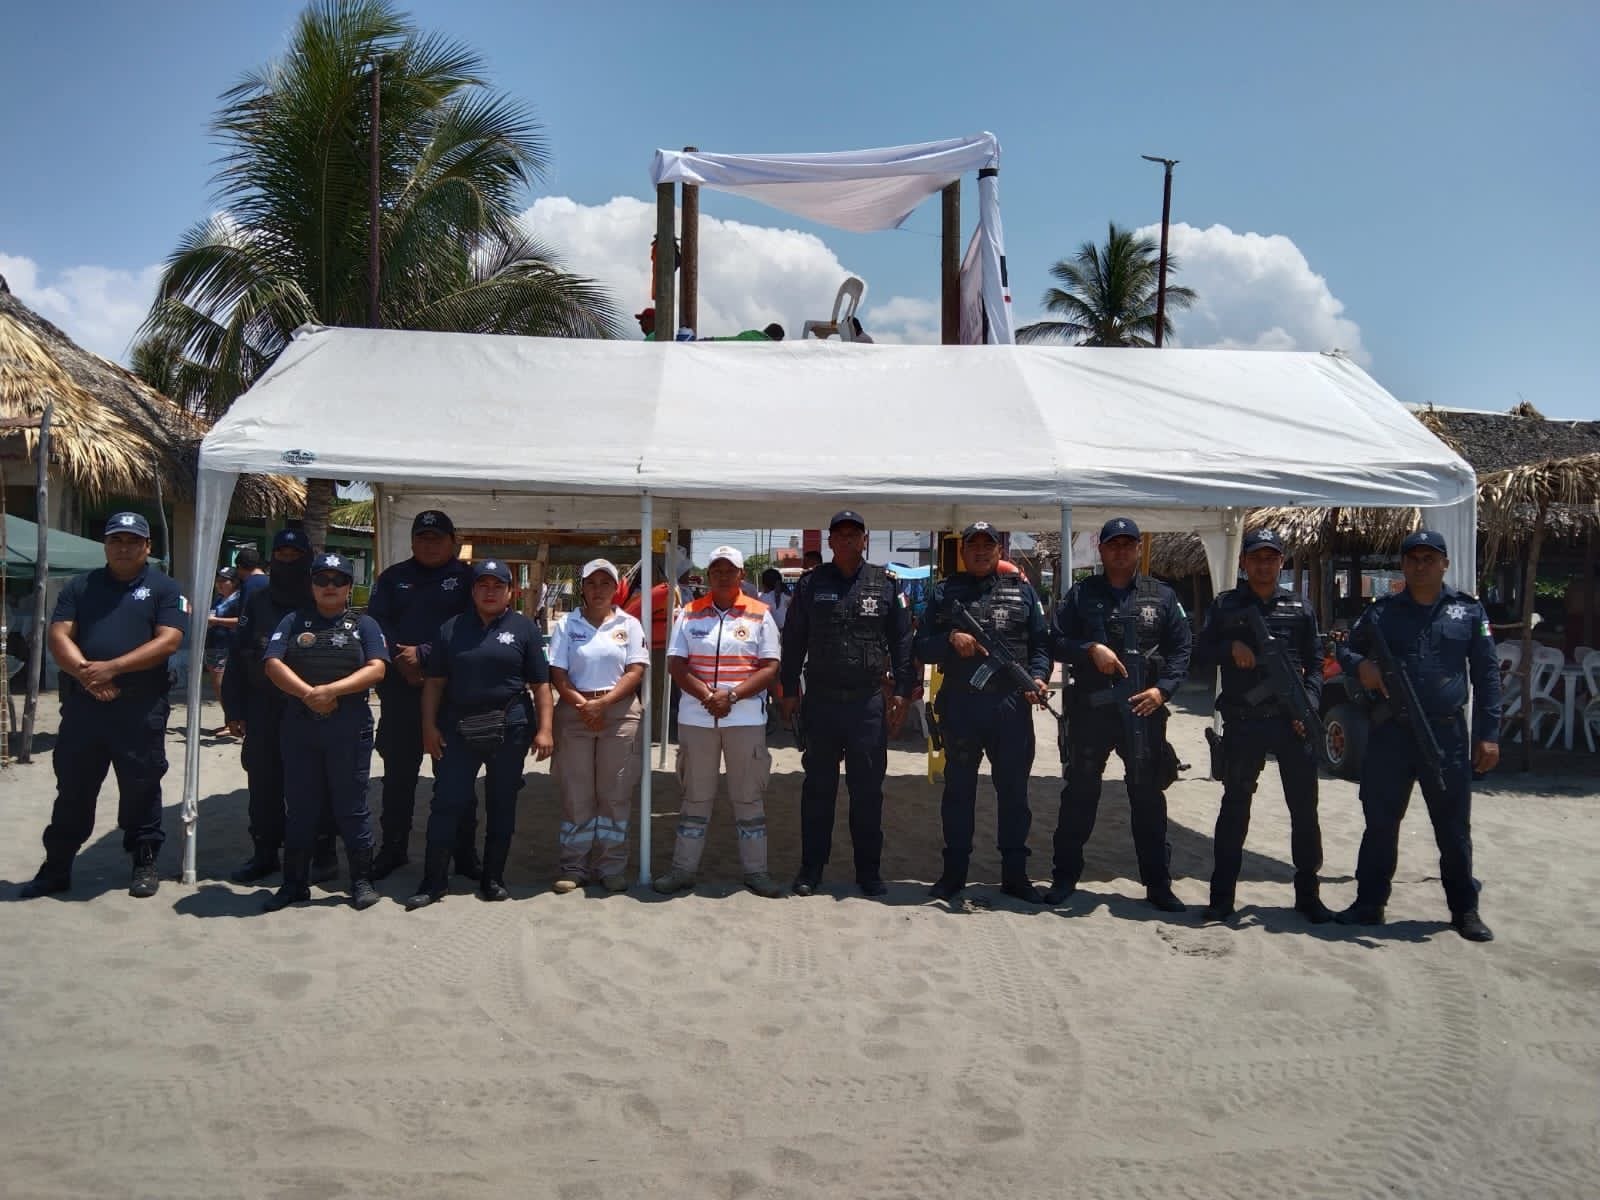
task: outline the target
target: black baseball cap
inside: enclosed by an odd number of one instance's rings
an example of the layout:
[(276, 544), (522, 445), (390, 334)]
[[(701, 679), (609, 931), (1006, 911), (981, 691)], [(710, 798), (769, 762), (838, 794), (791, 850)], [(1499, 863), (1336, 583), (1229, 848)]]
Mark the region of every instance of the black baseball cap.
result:
[(1418, 530), (1406, 536), (1401, 545), (1402, 556), (1415, 549), (1431, 549), (1448, 558), (1447, 543), (1440, 533), (1430, 530)]
[(1241, 553), (1248, 554), (1255, 550), (1267, 548), (1277, 551), (1282, 556), (1285, 552), (1284, 546), (1280, 537), (1275, 530), (1264, 528), (1245, 532), (1241, 545)]
[(353, 580), (353, 573), (349, 558), (336, 553), (326, 552), (319, 555), (313, 560), (312, 569), (312, 575), (327, 571), (343, 575), (346, 579)]
[(438, 532), (448, 536), (454, 536), (455, 528), (450, 517), (444, 511), (430, 509), (419, 512), (413, 520), (411, 532), (413, 536), (426, 532)]
[(135, 512), (119, 512), (108, 517), (103, 536), (108, 538), (115, 534), (130, 534), (148, 540), (150, 536), (150, 529), (146, 518)]
[(859, 526), (864, 533), (867, 529), (867, 525), (863, 517), (853, 510), (842, 510), (833, 515), (828, 526), (829, 532), (841, 524), (853, 523)]
[(962, 533), (962, 541), (964, 542), (980, 535), (986, 536), (998, 544), (1000, 539), (998, 533), (990, 522), (980, 520), (969, 524)]
[(512, 586), (512, 578), (510, 569), (504, 562), (497, 559), (487, 559), (475, 563), (472, 568), (472, 575), (475, 584), (477, 580), (487, 577), (495, 578), (508, 586)]
[(1116, 538), (1125, 537), (1136, 539), (1140, 538), (1141, 534), (1138, 526), (1132, 519), (1125, 517), (1116, 517), (1105, 522), (1100, 532), (1099, 541), (1103, 543)]
[(216, 573), (216, 578), (232, 581), (236, 581), (237, 574), (234, 568), (229, 566), (222, 566)]
[(262, 558), (259, 550), (254, 545), (248, 545), (239, 549), (235, 555), (235, 566), (240, 569), (257, 570), (261, 567)]
[(274, 551), (286, 547), (294, 548), (304, 554), (311, 555), (312, 547), (308, 537), (302, 530), (286, 528), (277, 532), (274, 536), (272, 546)]

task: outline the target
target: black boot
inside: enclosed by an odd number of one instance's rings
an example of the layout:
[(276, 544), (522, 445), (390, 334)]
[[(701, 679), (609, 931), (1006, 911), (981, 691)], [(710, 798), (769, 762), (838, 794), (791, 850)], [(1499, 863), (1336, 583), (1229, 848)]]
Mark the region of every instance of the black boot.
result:
[(968, 862), (964, 859), (958, 859), (946, 852), (944, 858), (944, 870), (942, 875), (931, 887), (928, 894), (932, 899), (949, 901), (956, 898), (965, 887)]
[(254, 851), (230, 876), (231, 881), (243, 884), (252, 884), (260, 881), (279, 871), (280, 865), (278, 849), (275, 845), (259, 840), (254, 843)]
[(1334, 914), (1321, 902), (1319, 884), (1315, 881), (1308, 885), (1296, 885), (1295, 911), (1305, 915), (1310, 923), (1320, 925), (1334, 920)]
[(1338, 924), (1354, 926), (1382, 926), (1385, 922), (1385, 910), (1383, 906), (1363, 904), (1358, 900), (1345, 909), (1334, 914), (1334, 919)]
[(133, 854), (133, 867), (129, 895), (136, 898), (148, 898), (154, 896), (159, 888), (159, 877), (156, 864), (157, 856), (157, 847), (151, 842), (141, 842), (135, 848)]
[(1475, 909), (1452, 915), (1452, 927), (1466, 940), (1477, 942), (1493, 941), (1493, 933), (1483, 921)]
[(472, 842), (466, 842), (456, 847), (452, 855), (454, 863), (454, 873), (467, 879), (477, 881), (483, 878), (484, 867)]
[(322, 884), (338, 881), (339, 873), (336, 837), (330, 833), (317, 837), (310, 857), (309, 883)]
[(404, 902), (406, 910), (410, 911), (425, 907), (441, 899), (448, 889), (448, 875), (452, 852), (450, 848), (430, 845), (426, 850), (424, 866), (424, 875), (417, 891)]
[(280, 888), (263, 902), (263, 912), (275, 912), (294, 904), (310, 901), (309, 875), (311, 851), (304, 849), (292, 849), (285, 847), (283, 854), (283, 878)]
[(1074, 894), (1077, 888), (1077, 880), (1058, 878), (1053, 879), (1050, 887), (1045, 894), (1045, 903), (1053, 905), (1057, 905), (1063, 902)]
[(1046, 902), (1045, 896), (1034, 885), (1027, 874), (1025, 865), (1002, 865), (1002, 894), (1033, 904), (1042, 904)]
[(386, 840), (374, 858), (372, 867), (371, 878), (376, 881), (385, 879), (398, 868), (408, 865), (410, 861), (407, 850), (407, 838), (394, 841)]
[(378, 903), (380, 896), (373, 885), (372, 872), (374, 853), (371, 847), (347, 849), (352, 884), (350, 891), (352, 906), (358, 910), (364, 910)]
[(510, 895), (504, 884), (505, 865), (509, 854), (509, 841), (491, 841), (485, 843), (482, 867), (482, 877), (479, 888), (480, 896), (486, 901), (501, 901), (510, 899)]
[(30, 899), (52, 894), (68, 891), (71, 885), (71, 868), (74, 854), (47, 850), (46, 858), (33, 879), (21, 887), (18, 894), (20, 899)]
[(1182, 913), (1187, 911), (1187, 907), (1173, 892), (1170, 884), (1147, 888), (1145, 901), (1161, 911), (1171, 913)]

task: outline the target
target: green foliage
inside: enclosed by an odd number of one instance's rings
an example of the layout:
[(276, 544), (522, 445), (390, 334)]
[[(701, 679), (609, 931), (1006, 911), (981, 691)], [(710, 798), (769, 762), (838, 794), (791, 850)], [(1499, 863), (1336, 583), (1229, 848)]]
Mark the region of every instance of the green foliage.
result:
[(754, 553), (745, 557), (745, 574), (754, 581), (759, 582), (762, 572), (772, 565), (771, 556), (763, 553)]
[[(1049, 271), (1061, 286), (1048, 288), (1041, 300), (1046, 311), (1066, 319), (1040, 321), (1017, 330), (1017, 340), (1022, 343), (1061, 343), (1103, 347), (1154, 346), (1160, 250), (1154, 237), (1138, 238), (1111, 222), (1104, 247), (1085, 241), (1073, 258), (1058, 260)], [(1170, 282), (1178, 269), (1177, 258), (1169, 252), (1163, 341), (1172, 337), (1171, 311), (1188, 308), (1197, 297), (1193, 290)]]

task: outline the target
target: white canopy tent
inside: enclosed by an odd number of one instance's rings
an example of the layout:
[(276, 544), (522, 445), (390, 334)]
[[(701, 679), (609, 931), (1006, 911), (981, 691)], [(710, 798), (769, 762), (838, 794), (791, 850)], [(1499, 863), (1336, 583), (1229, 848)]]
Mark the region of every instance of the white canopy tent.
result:
[(986, 132), (966, 137), (859, 151), (780, 154), (736, 154), (657, 150), (651, 166), (653, 185), (686, 185), (742, 195), (795, 215), (852, 232), (873, 232), (898, 228), (921, 203), (971, 171), (979, 176), (979, 220), (971, 246), (977, 253), (982, 311), (980, 320), (967, 324), (975, 332), (967, 340), (1001, 344), (1014, 343), (999, 202), (1000, 143), (994, 134)]
[[(1423, 507), (1455, 548), (1452, 583), (1474, 578), (1474, 472), (1357, 366), (1339, 355), (1234, 351), (854, 345), (825, 342), (656, 344), (306, 327), (265, 375), (207, 435), (200, 450), (192, 595), (208, 587), (232, 490), (241, 472), (282, 472), (370, 481), (377, 487), (385, 561), (393, 561), (417, 510), (441, 506), (465, 529), (639, 529), (645, 546), (658, 517), (676, 527), (816, 527), (846, 501), (879, 528), (958, 528), (979, 517), (1011, 530), (1059, 528), (1070, 545), (1072, 525), (1131, 512), (1146, 530), (1196, 530), (1205, 542), (1214, 580), (1231, 579), (1245, 508), (1269, 504)], [(184, 789), (185, 879), (193, 880), (198, 807), (200, 708), (191, 705)], [(200, 656), (191, 657), (190, 695), (200, 695)], [(204, 639), (204, 611), (196, 611), (190, 637)], [(649, 810), (648, 744), (641, 802)], [(641, 587), (649, 598), (648, 554)]]

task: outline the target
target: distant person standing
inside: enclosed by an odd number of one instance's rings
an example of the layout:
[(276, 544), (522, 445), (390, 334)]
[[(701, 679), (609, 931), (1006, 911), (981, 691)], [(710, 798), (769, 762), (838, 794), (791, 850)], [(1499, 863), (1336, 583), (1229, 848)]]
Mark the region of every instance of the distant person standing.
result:
[[(367, 612), (380, 624), (393, 656), (388, 674), (378, 687), (382, 710), (375, 746), (384, 763), (381, 822), (382, 842), (374, 863), (374, 878), (380, 880), (409, 862), (408, 847), (414, 819), (416, 791), (424, 755), (421, 701), (426, 662), (444, 621), (470, 609), (472, 580), (471, 567), (457, 558), (459, 544), (451, 517), (439, 510), (423, 510), (412, 520), (411, 557), (384, 570), (374, 584)], [(464, 806), (455, 857), (456, 872), (471, 879), (479, 879), (480, 869), (476, 848), (476, 802)]]
[(792, 600), (792, 596), (780, 570), (770, 567), (762, 572), (759, 591), (757, 598), (767, 605), (781, 634), (784, 627)]
[(181, 647), (189, 605), (175, 581), (149, 565), (150, 531), (144, 516), (123, 511), (110, 517), (104, 532), (106, 565), (69, 579), (57, 601), (47, 635), (51, 654), (64, 677), (60, 730), (52, 758), (58, 788), (50, 822), (43, 834), (46, 858), (33, 880), (20, 890), (25, 899), (69, 890), (74, 856), (93, 831), (98, 794), (109, 770), (115, 772), (119, 791), (118, 824), (132, 862), (131, 896), (146, 899), (158, 891), (157, 855), (162, 844), (161, 781), (168, 767), (164, 746), (169, 707), (168, 659)]
[[(1464, 939), (1485, 943), (1494, 937), (1478, 913), (1479, 883), (1473, 874), (1470, 820), (1472, 772), (1487, 773), (1499, 763), (1500, 678), (1486, 614), (1477, 598), (1443, 584), (1449, 561), (1446, 540), (1437, 531), (1423, 530), (1408, 535), (1401, 544), (1404, 590), (1376, 599), (1355, 623), (1339, 654), (1341, 668), (1369, 690), (1389, 695), (1373, 646), (1380, 631), (1415, 691), (1425, 720), (1441, 751), (1441, 770), (1437, 776), (1427, 768), (1410, 722), (1393, 718), (1373, 723), (1361, 772), (1360, 793), (1365, 826), (1356, 867), (1357, 893), (1354, 903), (1335, 918), (1344, 925), (1382, 925), (1397, 859), (1399, 830), (1415, 783), (1420, 785), (1440, 853), (1440, 878), (1455, 929)], [(1470, 679), (1472, 708), (1470, 723), (1464, 715)]]
[(211, 605), (205, 642), (204, 661), (207, 674), (211, 680), (214, 694), (221, 700), (222, 678), (236, 632), (241, 597), (238, 593), (236, 574), (232, 567), (222, 567), (217, 573), (215, 579), (215, 594)]

